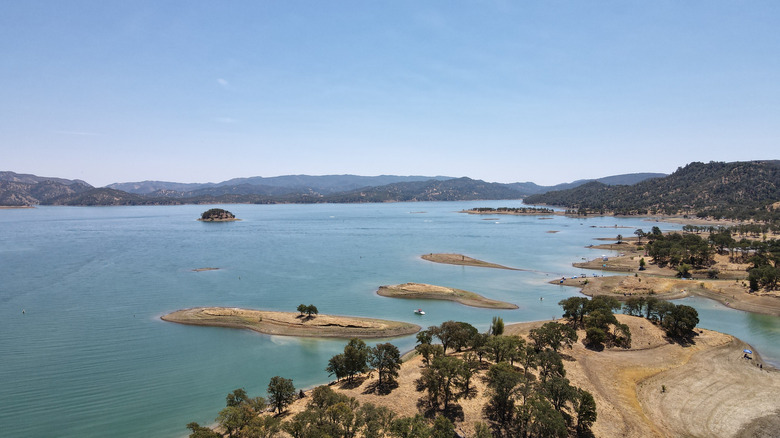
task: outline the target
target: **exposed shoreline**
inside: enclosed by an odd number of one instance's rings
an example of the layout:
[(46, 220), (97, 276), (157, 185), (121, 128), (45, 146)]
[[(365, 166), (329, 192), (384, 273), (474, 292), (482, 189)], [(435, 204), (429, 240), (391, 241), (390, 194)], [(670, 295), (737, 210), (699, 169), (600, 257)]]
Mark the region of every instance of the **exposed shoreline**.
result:
[(431, 253), (421, 256), (422, 259), (437, 263), (457, 265), (500, 269), (521, 271), (523, 269), (514, 268), (487, 262), (469, 257), (461, 254), (441, 253)]
[(583, 278), (568, 278), (562, 282), (558, 279), (549, 283), (580, 288), (581, 293), (591, 297), (601, 295), (611, 296), (621, 301), (634, 297), (645, 296), (665, 300), (672, 300), (684, 298), (690, 296), (699, 296), (717, 301), (724, 305), (738, 310), (774, 316), (780, 316), (780, 299), (770, 296), (764, 296), (745, 292), (744, 288), (730, 280), (688, 280), (671, 278), (640, 275), (636, 277), (630, 276), (618, 276)]
[(404, 284), (385, 286), (380, 286), (377, 292), (378, 295), (387, 297), (407, 299), (425, 299), (454, 301), (467, 306), (483, 308), (504, 309), (518, 309), (517, 305), (511, 303), (490, 299), (473, 292), (440, 286), (416, 283), (406, 283)]
[[(586, 349), (580, 341), (563, 350), (566, 375), (572, 384), (590, 392), (596, 398), (598, 417), (593, 426), (595, 436), (607, 437), (616, 436), (637, 438), (675, 436), (702, 436), (725, 437), (740, 436), (757, 422), (773, 437), (780, 429), (780, 422), (770, 416), (780, 408), (780, 403), (774, 395), (780, 390), (780, 374), (762, 361), (758, 355), (749, 360), (743, 358), (742, 349), (750, 346), (729, 335), (697, 328), (693, 345), (686, 346), (668, 342), (661, 329), (645, 319), (626, 315), (616, 315), (620, 322), (629, 325), (632, 333), (632, 348), (608, 348), (600, 352)], [(422, 394), (415, 389), (424, 367), (420, 355), (410, 355), (399, 370), (398, 387), (385, 396), (368, 389), (376, 384), (377, 375), (363, 375), (356, 378), (356, 384), (331, 382), (330, 388), (360, 401), (386, 407), (402, 416), (413, 416), (419, 412), (415, 402)], [(456, 423), (456, 429), (468, 436), (473, 433), (475, 422), (485, 421), (484, 406), (489, 396), (483, 379), (474, 379), (477, 396), (459, 400), (464, 418)], [(531, 329), (541, 326), (546, 321), (507, 324), (504, 334), (526, 337)], [(290, 416), (302, 411), (311, 398), (311, 388), (304, 397), (289, 407)], [(585, 332), (579, 330), (580, 340)]]
[(347, 339), (355, 337), (366, 338), (390, 338), (414, 334), (422, 328), (418, 325), (404, 322), (359, 317), (324, 315), (306, 317), (296, 313), (220, 307), (199, 307), (175, 311), (160, 318), (165, 321), (191, 325), (247, 329), (270, 335)]

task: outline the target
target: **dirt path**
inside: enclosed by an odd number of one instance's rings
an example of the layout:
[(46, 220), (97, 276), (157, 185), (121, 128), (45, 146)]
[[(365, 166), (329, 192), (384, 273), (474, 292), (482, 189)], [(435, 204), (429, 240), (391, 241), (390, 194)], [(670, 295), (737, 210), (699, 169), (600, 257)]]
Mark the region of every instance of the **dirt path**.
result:
[[(780, 410), (780, 379), (778, 372), (756, 366), (760, 361), (745, 359), (742, 353), (742, 348), (750, 348), (747, 344), (732, 338), (721, 345), (693, 354), (684, 366), (667, 370), (652, 377), (641, 383), (638, 393), (639, 399), (648, 417), (668, 431), (673, 436), (721, 437), (744, 436), (739, 431), (748, 428), (754, 420), (773, 415)], [(780, 424), (764, 424), (764, 436), (780, 436)], [(662, 384), (666, 391), (662, 392)]]

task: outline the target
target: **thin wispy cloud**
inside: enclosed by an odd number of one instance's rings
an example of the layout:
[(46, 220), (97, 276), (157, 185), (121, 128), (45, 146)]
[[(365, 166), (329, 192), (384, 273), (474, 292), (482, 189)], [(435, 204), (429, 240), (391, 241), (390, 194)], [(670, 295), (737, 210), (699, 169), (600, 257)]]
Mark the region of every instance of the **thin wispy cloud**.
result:
[(233, 89), (231, 85), (227, 80), (222, 78), (218, 78), (216, 81), (223, 89), (227, 90), (232, 91)]
[(101, 135), (99, 133), (91, 132), (80, 131), (60, 130), (55, 130), (54, 133), (66, 135), (81, 136), (97, 136)]

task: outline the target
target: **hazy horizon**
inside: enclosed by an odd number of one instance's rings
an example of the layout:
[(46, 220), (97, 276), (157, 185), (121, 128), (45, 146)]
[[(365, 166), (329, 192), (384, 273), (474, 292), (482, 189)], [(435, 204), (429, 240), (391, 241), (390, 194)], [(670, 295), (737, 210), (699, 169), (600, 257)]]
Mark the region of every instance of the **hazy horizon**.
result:
[(451, 175), (504, 183), (531, 181), (541, 186), (635, 172), (670, 173), (689, 162), (766, 160), (776, 158), (780, 132), (780, 44), (780, 4), (773, 2), (641, 2), (423, 3), (413, 1), (324, 3), (311, 1), (211, 3), (45, 1), (7, 3), (0, 18), (0, 79), (5, 85), (0, 107), (0, 142), (3, 146), (3, 167), (14, 172), (83, 180), (100, 187), (113, 183), (150, 180), (198, 183), (222, 181), (237, 177), (293, 175)]

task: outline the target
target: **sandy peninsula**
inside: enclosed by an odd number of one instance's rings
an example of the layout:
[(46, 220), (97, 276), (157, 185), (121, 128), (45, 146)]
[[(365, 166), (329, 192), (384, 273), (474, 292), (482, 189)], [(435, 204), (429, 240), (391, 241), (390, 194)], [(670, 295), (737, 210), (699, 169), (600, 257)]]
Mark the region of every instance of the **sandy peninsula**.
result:
[[(742, 350), (750, 346), (726, 334), (698, 329), (694, 344), (690, 346), (669, 343), (660, 329), (645, 319), (617, 314), (618, 319), (630, 327), (633, 341), (630, 349), (608, 348), (600, 352), (587, 349), (579, 342), (564, 351), (566, 376), (575, 385), (591, 392), (597, 403), (598, 418), (592, 427), (596, 437), (636, 437), (699, 436), (704, 437), (779, 436), (780, 424), (776, 413), (780, 408), (780, 400), (776, 396), (780, 388), (780, 374), (762, 362), (759, 355), (744, 360)], [(424, 366), (419, 356), (410, 355), (399, 371), (397, 388), (387, 395), (378, 395), (369, 389), (377, 382), (376, 374), (358, 377), (357, 384), (333, 383), (330, 387), (359, 401), (387, 407), (399, 415), (412, 416), (418, 413), (417, 401), (423, 394), (415, 390), (415, 381), (420, 378)], [(456, 430), (463, 436), (472, 436), (475, 422), (485, 422), (484, 407), (488, 398), (484, 379), (477, 378), (472, 381), (477, 391), (476, 397), (458, 400), (463, 412), (463, 420), (456, 422)], [(526, 337), (531, 329), (542, 325), (545, 321), (506, 325), (505, 334)], [(290, 414), (301, 411), (309, 400), (308, 396), (290, 406)], [(487, 364), (479, 373), (486, 373)], [(756, 429), (764, 434), (752, 434)], [(580, 340), (585, 332), (579, 331)]]
[(377, 290), (377, 294), (383, 296), (388, 297), (410, 299), (426, 299), (455, 301), (464, 305), (474, 307), (500, 309), (516, 309), (519, 307), (511, 303), (490, 299), (473, 292), (440, 286), (416, 283), (405, 283), (405, 284), (382, 286)]
[(470, 266), (491, 268), (511, 270), (520, 270), (522, 269), (513, 268), (491, 263), (465, 256), (461, 254), (439, 253), (432, 253), (421, 256), (422, 259), (433, 262), (446, 264)]
[(255, 310), (236, 308), (214, 307), (202, 307), (180, 310), (160, 317), (166, 321), (191, 325), (225, 327), (253, 330), (264, 334), (289, 336), (350, 339), (354, 337), (367, 338), (388, 338), (413, 334), (420, 330), (420, 326), (408, 323), (368, 318), (325, 315), (316, 315), (312, 317), (301, 316), (299, 313)]

